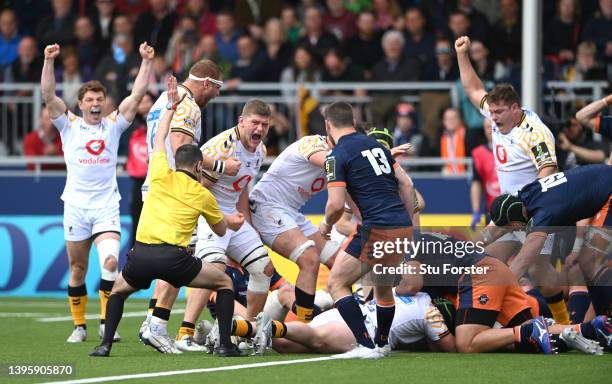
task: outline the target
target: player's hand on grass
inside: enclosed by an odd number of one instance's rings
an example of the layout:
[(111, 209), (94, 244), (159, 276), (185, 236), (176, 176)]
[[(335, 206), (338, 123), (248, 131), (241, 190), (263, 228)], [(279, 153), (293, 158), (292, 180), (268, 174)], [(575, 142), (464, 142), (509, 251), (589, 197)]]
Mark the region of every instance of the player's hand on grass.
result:
[(237, 158), (231, 157), (224, 161), (224, 170), (223, 172), (225, 175), (234, 176), (238, 173), (239, 169), (240, 169), (241, 163)]
[(155, 56), (155, 52), (154, 48), (148, 45), (147, 42), (145, 42), (139, 45), (139, 52), (141, 56), (144, 60), (153, 60), (154, 56)]
[(51, 45), (47, 45), (44, 50), (44, 54), (45, 60), (53, 60), (60, 55), (60, 46), (57, 44), (53, 44)]
[(226, 215), (225, 218), (227, 225), (228, 228), (232, 230), (237, 231), (241, 227), (244, 222), (245, 219), (243, 214), (241, 213), (237, 213), (230, 215)]
[(460, 36), (455, 42), (455, 49), (457, 54), (468, 54), (469, 52), (470, 45), (470, 41), (469, 37), (465, 36)]

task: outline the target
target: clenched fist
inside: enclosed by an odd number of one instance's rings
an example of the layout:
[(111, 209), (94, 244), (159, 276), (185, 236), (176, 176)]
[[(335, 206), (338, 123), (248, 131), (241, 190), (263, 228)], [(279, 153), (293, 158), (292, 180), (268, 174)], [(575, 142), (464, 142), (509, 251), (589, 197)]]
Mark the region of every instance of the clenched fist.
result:
[(148, 45), (147, 42), (145, 42), (141, 44), (139, 48), (139, 52), (141, 56), (144, 60), (151, 60), (155, 57), (155, 52), (154, 48)]
[(469, 52), (470, 45), (471, 43), (469, 37), (465, 36), (460, 36), (455, 42), (455, 49), (458, 55), (459, 54), (468, 54)]
[(57, 44), (52, 44), (54, 45), (49, 45), (45, 47), (44, 51), (44, 55), (45, 59), (53, 60), (60, 55), (60, 46)]

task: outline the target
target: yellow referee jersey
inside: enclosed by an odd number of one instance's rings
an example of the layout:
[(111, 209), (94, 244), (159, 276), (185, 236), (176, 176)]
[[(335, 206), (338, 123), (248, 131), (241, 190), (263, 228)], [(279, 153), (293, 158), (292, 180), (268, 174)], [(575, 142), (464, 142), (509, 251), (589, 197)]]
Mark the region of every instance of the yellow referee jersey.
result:
[(150, 184), (147, 196), (143, 206), (136, 234), (136, 240), (142, 243), (151, 244), (158, 244), (162, 243), (187, 247), (197, 223), (201, 214), (211, 226), (218, 223), (223, 219), (223, 214), (220, 210), (214, 196), (205, 188), (188, 174), (180, 171), (172, 171), (169, 167), (165, 151), (157, 151), (152, 154), (149, 170)]

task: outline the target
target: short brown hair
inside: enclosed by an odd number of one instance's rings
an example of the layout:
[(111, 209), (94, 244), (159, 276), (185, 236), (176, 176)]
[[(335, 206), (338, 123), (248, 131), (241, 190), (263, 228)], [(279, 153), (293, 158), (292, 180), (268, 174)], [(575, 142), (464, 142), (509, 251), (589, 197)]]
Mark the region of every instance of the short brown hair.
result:
[(325, 120), (328, 120), (335, 128), (339, 128), (354, 127), (354, 120), (353, 111), (351, 105), (347, 103), (343, 102), (334, 102), (326, 108), (325, 113)]
[(499, 103), (501, 102), (509, 106), (516, 103), (520, 106), (520, 100), (518, 95), (512, 85), (508, 84), (496, 84), (493, 88), (487, 95), (487, 102), (492, 103)]
[(212, 61), (207, 59), (204, 59), (199, 61), (192, 65), (188, 73), (198, 77), (203, 78), (209, 77), (216, 80), (221, 80), (221, 71), (217, 64)]
[(267, 103), (259, 99), (249, 99), (245, 104), (242, 110), (241, 116), (246, 117), (250, 116), (254, 114), (266, 117), (270, 117), (272, 113), (270, 108)]
[(94, 92), (99, 92), (103, 93), (103, 94), (106, 99), (107, 92), (106, 88), (100, 82), (96, 80), (92, 80), (85, 83), (79, 88), (78, 95), (78, 101), (82, 101), (85, 94), (85, 93), (89, 91)]

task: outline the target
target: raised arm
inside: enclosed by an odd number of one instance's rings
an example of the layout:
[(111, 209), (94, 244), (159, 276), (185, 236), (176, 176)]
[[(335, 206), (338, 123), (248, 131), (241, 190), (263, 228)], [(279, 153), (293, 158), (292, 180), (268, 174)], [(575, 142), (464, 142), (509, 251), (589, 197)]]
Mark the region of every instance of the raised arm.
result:
[(612, 94), (611, 94), (601, 99), (592, 102), (581, 109), (576, 113), (576, 117), (579, 122), (590, 129), (596, 129), (597, 120), (599, 113), (604, 110), (609, 106), (612, 105)]
[(145, 94), (148, 86), (148, 81), (152, 67), (155, 51), (153, 47), (148, 46), (146, 42), (145, 42), (140, 45), (139, 50), (142, 60), (139, 71), (132, 88), (131, 94), (122, 101), (118, 108), (119, 111), (127, 121), (132, 122), (136, 115), (138, 106)]
[(162, 117), (154, 139), (153, 152), (166, 152), (165, 141), (169, 131), (171, 121), (177, 106), (180, 102), (178, 95), (176, 77), (170, 76), (167, 81), (168, 95), (168, 99), (172, 104), (167, 113), (164, 113)]
[(51, 119), (55, 119), (68, 110), (65, 104), (55, 93), (55, 85), (54, 62), (55, 58), (59, 56), (60, 52), (60, 47), (57, 43), (52, 45), (48, 45), (44, 50), (44, 61), (41, 78), (41, 82), (42, 98), (48, 109)]
[(466, 36), (461, 36), (455, 42), (455, 46), (460, 74), (461, 82), (468, 97), (471, 102), (476, 108), (480, 108), (480, 104), (486, 93), (482, 82), (476, 73), (472, 65), (469, 57), (470, 39)]

